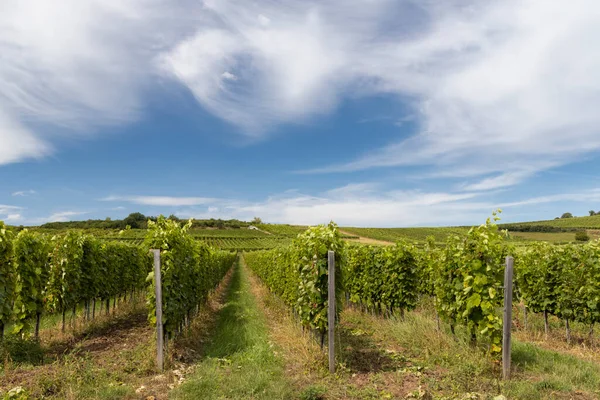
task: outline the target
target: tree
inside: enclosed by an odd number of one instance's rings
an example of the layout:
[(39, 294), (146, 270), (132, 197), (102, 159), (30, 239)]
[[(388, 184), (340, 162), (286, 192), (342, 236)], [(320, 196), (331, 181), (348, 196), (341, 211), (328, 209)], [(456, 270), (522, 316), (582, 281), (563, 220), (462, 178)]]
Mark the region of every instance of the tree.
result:
[(252, 219), (252, 224), (262, 224), (262, 222), (261, 218), (257, 217), (254, 217), (253, 221)]
[(565, 214), (564, 212), (560, 218), (562, 219), (569, 218), (573, 218), (573, 215), (571, 213), (567, 212)]
[(594, 210), (590, 210), (589, 213), (590, 216), (592, 216), (596, 215), (596, 212)]
[(145, 228), (146, 222), (147, 217), (142, 214), (138, 212), (134, 213), (132, 213), (127, 217), (123, 220), (124, 225), (128, 225), (132, 228), (134, 229), (138, 229)]

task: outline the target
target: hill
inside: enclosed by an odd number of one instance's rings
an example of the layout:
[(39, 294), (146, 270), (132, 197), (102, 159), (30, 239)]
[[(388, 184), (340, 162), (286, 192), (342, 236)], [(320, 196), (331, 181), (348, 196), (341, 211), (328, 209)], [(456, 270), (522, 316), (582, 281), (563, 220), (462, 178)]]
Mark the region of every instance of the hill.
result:
[(501, 227), (510, 231), (531, 232), (569, 232), (587, 229), (600, 229), (600, 215), (595, 215), (593, 216), (576, 217), (568, 218), (563, 218), (548, 220), (524, 222), (505, 224), (500, 224)]

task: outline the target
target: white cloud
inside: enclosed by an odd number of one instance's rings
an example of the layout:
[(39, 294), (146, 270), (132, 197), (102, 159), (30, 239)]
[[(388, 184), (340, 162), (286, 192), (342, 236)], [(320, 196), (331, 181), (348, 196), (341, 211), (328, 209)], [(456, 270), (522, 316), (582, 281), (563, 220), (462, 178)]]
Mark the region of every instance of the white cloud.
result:
[(237, 76), (227, 71), (221, 75), (223, 79), (228, 80), (236, 81), (237, 80)]
[(20, 212), (24, 209), (22, 207), (7, 205), (0, 204), (0, 220), (9, 223), (13, 223), (22, 219)]
[(12, 196), (26, 197), (29, 196), (37, 194), (38, 193), (34, 190), (25, 190), (23, 191), (17, 191), (12, 193)]
[(12, 223), (22, 220), (22, 215), (17, 213), (15, 214), (8, 214), (5, 219), (5, 222)]
[(60, 212), (54, 213), (48, 217), (39, 219), (39, 222), (64, 222), (68, 221), (73, 220), (72, 216), (73, 217), (84, 215), (89, 213), (88, 212), (76, 211), (64, 211)]
[(110, 196), (100, 199), (100, 201), (118, 201), (127, 202), (140, 205), (165, 206), (171, 206), (175, 207), (180, 206), (193, 206), (209, 204), (216, 202), (218, 200), (213, 198), (193, 197), (183, 197), (161, 196)]

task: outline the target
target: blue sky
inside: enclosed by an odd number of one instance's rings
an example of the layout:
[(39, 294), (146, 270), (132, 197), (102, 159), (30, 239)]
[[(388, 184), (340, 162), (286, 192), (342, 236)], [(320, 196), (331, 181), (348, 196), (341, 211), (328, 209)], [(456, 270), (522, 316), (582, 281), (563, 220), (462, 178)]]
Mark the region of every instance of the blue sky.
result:
[(345, 226), (429, 226), (479, 223), (496, 208), (503, 208), (503, 221), (550, 219), (566, 211), (583, 216), (589, 209), (600, 210), (600, 112), (600, 54), (595, 49), (600, 33), (600, 6), (592, 0), (574, 0), (567, 9), (560, 1), (372, 0), (289, 1), (165, 0), (61, 0), (51, 4), (41, 0), (4, 1), (0, 6), (0, 206), (0, 218), (12, 224), (34, 225), (49, 221), (127, 216), (136, 210), (149, 215), (174, 213), (182, 217), (251, 219), (256, 216), (270, 222), (313, 224), (334, 220)]

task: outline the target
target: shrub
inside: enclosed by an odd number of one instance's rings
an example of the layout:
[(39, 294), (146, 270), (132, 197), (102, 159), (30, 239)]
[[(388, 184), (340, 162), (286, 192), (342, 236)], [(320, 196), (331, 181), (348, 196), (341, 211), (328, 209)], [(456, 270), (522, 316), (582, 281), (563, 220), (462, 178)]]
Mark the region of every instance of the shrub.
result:
[(590, 238), (586, 231), (580, 231), (575, 234), (575, 240), (578, 241), (583, 241), (583, 242), (591, 240), (590, 239)]

